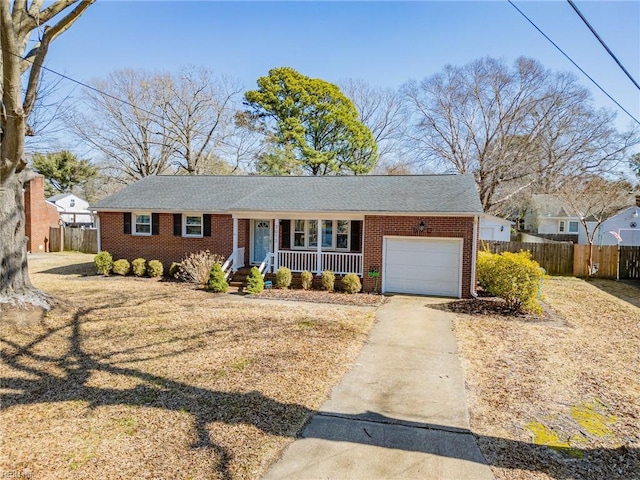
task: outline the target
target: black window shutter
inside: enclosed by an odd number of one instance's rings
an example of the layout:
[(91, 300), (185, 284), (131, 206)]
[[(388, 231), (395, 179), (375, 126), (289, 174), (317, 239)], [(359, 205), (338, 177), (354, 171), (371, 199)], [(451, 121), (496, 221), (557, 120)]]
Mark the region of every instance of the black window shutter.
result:
[(211, 235), (211, 215), (209, 214), (204, 214), (203, 217), (203, 236), (208, 237), (212, 236)]
[(181, 236), (182, 232), (182, 214), (177, 213), (179, 214), (173, 214), (173, 235), (176, 236)]
[(351, 221), (351, 252), (361, 252), (361, 231), (362, 221)]
[(291, 220), (281, 220), (280, 229), (282, 233), (281, 247), (286, 249), (290, 249), (291, 239)]
[(159, 235), (159, 214), (157, 213), (152, 213), (152, 220), (151, 218), (152, 226), (152, 235)]
[(124, 234), (131, 234), (131, 222), (132, 214), (129, 212), (125, 212), (124, 211), (123, 216)]

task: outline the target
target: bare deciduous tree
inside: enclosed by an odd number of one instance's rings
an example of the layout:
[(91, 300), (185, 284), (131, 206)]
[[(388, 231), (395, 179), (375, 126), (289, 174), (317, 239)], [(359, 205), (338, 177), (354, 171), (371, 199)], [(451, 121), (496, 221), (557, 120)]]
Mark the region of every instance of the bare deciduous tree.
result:
[[(46, 297), (32, 286), (28, 274), (26, 248), (24, 202), (22, 192), (23, 184), (29, 178), (25, 168), (27, 164), (24, 153), (25, 137), (28, 132), (27, 121), (36, 104), (43, 63), (51, 43), (69, 28), (95, 0), (60, 0), (49, 2), (43, 8), (44, 0), (13, 0), (1, 0), (0, 5), (0, 66), (2, 71), (0, 123), (0, 302), (21, 303), (30, 303), (47, 307)], [(28, 53), (25, 47), (34, 34), (38, 34), (38, 42)]]
[(620, 133), (612, 126), (613, 114), (593, 107), (589, 92), (571, 74), (551, 72), (532, 59), (519, 58), (511, 69), (498, 59), (482, 58), (462, 67), (446, 66), (444, 71), (420, 82), (410, 82), (403, 87), (407, 108), (407, 123), (412, 126), (407, 137), (415, 156), (425, 164), (437, 166), (446, 170), (475, 174), (484, 211), (496, 212), (515, 197), (533, 189), (544, 192), (553, 189), (568, 175), (602, 174), (615, 169), (623, 160), (629, 148), (639, 142), (634, 132)]
[(362, 80), (356, 79), (348, 79), (340, 82), (340, 87), (344, 94), (352, 100), (360, 116), (360, 121), (370, 129), (377, 145), (379, 158), (376, 170), (384, 172), (395, 172), (402, 171), (406, 173), (410, 170), (410, 163), (403, 159), (401, 141), (405, 125), (402, 113), (403, 105), (401, 96), (398, 91), (388, 88), (375, 87)]
[(78, 136), (101, 152), (106, 161), (122, 171), (127, 182), (147, 176), (171, 172), (194, 174), (208, 173), (220, 167), (227, 149), (234, 147), (235, 137), (234, 117), (236, 110), (235, 102), (241, 91), (236, 82), (223, 76), (216, 76), (211, 71), (201, 68), (188, 68), (175, 75), (167, 73), (153, 73), (130, 70), (117, 71), (104, 80), (93, 81), (94, 90), (86, 92), (84, 111), (70, 119), (74, 130)]
[(561, 187), (557, 189), (557, 195), (563, 201), (576, 213), (582, 226), (586, 233), (587, 242), (589, 246), (588, 265), (588, 275), (595, 273), (593, 261), (593, 247), (595, 236), (603, 222), (615, 213), (631, 204), (633, 197), (630, 192), (632, 188), (631, 183), (624, 181), (611, 181), (598, 176), (589, 175), (580, 177), (573, 176), (565, 179)]

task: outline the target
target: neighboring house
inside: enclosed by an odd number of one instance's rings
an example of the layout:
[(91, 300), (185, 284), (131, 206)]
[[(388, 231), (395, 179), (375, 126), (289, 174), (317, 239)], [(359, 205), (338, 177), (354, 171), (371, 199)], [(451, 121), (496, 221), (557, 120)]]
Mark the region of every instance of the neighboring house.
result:
[(480, 218), (480, 232), (479, 236), (480, 240), (491, 241), (510, 241), (510, 237), (511, 227), (513, 223), (509, 220), (487, 214), (483, 214)]
[(25, 234), (27, 238), (27, 251), (32, 253), (45, 252), (49, 251), (49, 231), (50, 227), (59, 227), (60, 218), (57, 209), (53, 204), (46, 201), (44, 194), (44, 177), (40, 175), (36, 175), (33, 179), (25, 183), (24, 190), (25, 224)]
[(55, 205), (58, 210), (61, 219), (66, 226), (79, 227), (94, 227), (94, 217), (92, 213), (89, 209), (89, 203), (77, 196), (71, 193), (61, 193), (48, 198), (47, 201)]
[(472, 175), (434, 175), (429, 176), (337, 176), (331, 177), (203, 176), (149, 176), (96, 203), (92, 208), (97, 211), (100, 249), (109, 251), (115, 259), (140, 257), (161, 260), (166, 267), (190, 253), (206, 249), (231, 258), (235, 267), (264, 264), (272, 272), (285, 265), (294, 272), (332, 270), (337, 274), (356, 273), (361, 276), (364, 291), (398, 292), (471, 298), (475, 289), (475, 264), (479, 220), (482, 208)]
[[(588, 243), (586, 231), (580, 220), (579, 215), (565, 202), (556, 196), (551, 194), (534, 194), (524, 217), (524, 231), (535, 234), (554, 240), (561, 241), (570, 241), (576, 243), (584, 244)], [(591, 230), (595, 226), (595, 222), (587, 222)]]
[[(636, 205), (625, 209), (612, 216), (603, 222), (601, 226), (597, 229), (594, 241), (595, 245), (614, 245), (618, 244), (622, 246), (640, 246), (640, 195), (636, 197)], [(615, 234), (619, 237), (618, 241)]]

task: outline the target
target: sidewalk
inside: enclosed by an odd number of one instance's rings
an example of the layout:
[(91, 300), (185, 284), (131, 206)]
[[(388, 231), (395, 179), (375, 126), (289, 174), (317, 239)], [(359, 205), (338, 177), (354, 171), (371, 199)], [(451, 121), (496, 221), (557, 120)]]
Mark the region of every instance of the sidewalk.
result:
[(458, 360), (456, 342), (452, 332), (451, 314), (424, 307), (430, 299), (422, 297), (395, 296), (378, 310), (377, 322), (353, 369), (344, 376), (340, 384), (334, 388), (330, 398), (308, 424), (301, 436), (288, 447), (280, 460), (271, 467), (263, 479), (376, 479), (397, 478), (490, 480), (494, 478), (478, 448), (469, 428), (462, 369)]

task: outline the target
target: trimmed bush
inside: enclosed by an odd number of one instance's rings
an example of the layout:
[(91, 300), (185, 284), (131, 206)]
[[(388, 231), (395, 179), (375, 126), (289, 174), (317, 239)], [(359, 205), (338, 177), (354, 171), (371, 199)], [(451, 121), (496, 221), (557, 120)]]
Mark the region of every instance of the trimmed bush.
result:
[(335, 274), (331, 271), (327, 270), (322, 272), (321, 277), (321, 283), (322, 289), (327, 290), (325, 291), (333, 292), (335, 287)]
[(541, 308), (537, 300), (540, 281), (543, 277), (543, 272), (538, 263), (532, 260), (530, 252), (522, 251), (518, 253), (504, 252), (500, 254), (494, 254), (485, 251), (479, 252), (477, 265), (478, 283), (490, 293), (505, 300), (507, 306), (515, 311), (527, 311), (540, 312)]
[(286, 267), (279, 267), (276, 273), (275, 282), (276, 288), (283, 289), (287, 289), (291, 285), (292, 279), (292, 274), (290, 269)]
[(262, 275), (257, 267), (253, 267), (247, 277), (247, 284), (246, 291), (251, 294), (257, 294), (264, 290), (264, 281)]
[(223, 256), (210, 253), (209, 249), (195, 253), (193, 253), (184, 258), (179, 265), (175, 278), (184, 281), (201, 285), (207, 285), (211, 270), (214, 264), (218, 264), (222, 265), (225, 259)]
[(132, 261), (132, 270), (133, 274), (139, 277), (141, 277), (145, 276), (146, 270), (146, 260), (143, 258), (137, 258)]
[(147, 275), (152, 278), (161, 277), (164, 272), (164, 266), (160, 261), (156, 260), (150, 260), (147, 264)]
[(130, 263), (125, 259), (119, 259), (113, 263), (113, 267), (112, 269), (113, 273), (119, 275), (124, 276), (128, 274), (130, 270)]
[(301, 273), (301, 285), (304, 290), (309, 290), (312, 288), (313, 282), (313, 274), (309, 271), (306, 270)]
[(94, 266), (95, 264), (97, 274), (105, 275), (109, 275), (113, 267), (113, 259), (110, 253), (106, 251), (101, 251), (95, 256), (94, 261)]
[(225, 293), (228, 288), (228, 284), (221, 266), (219, 263), (215, 263), (211, 269), (208, 282), (207, 283), (207, 290), (217, 293)]
[(349, 273), (343, 277), (341, 281), (343, 287), (345, 292), (350, 294), (354, 294), (359, 292), (362, 287), (360, 279), (358, 275), (354, 273)]
[(168, 275), (171, 277), (176, 278), (176, 274), (177, 275), (179, 270), (180, 264), (176, 262), (172, 262), (168, 271)]

